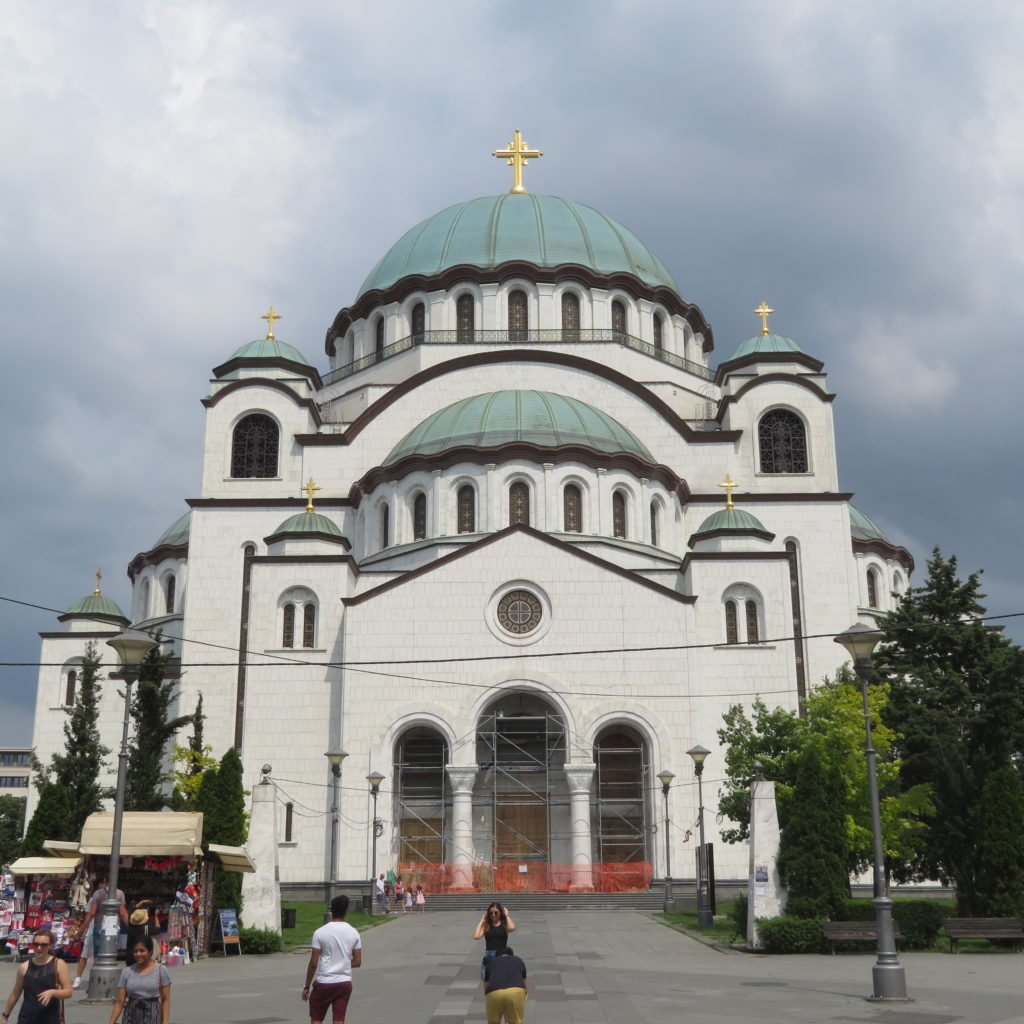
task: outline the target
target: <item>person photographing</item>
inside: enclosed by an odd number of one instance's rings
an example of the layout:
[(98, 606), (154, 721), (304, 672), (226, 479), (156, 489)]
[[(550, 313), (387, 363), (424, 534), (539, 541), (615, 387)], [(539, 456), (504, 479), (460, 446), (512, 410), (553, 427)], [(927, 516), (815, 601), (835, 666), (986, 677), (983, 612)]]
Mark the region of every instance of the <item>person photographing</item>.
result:
[(524, 963), (507, 944), (495, 957), (485, 961), (484, 974), (485, 1007), (488, 1024), (522, 1024), (528, 990), (526, 977), (527, 971)]

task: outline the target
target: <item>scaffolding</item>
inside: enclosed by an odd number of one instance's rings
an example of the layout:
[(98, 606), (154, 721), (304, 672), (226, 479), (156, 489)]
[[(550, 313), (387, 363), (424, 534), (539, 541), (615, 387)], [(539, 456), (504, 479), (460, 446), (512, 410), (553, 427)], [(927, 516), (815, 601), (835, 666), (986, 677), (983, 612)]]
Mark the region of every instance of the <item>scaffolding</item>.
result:
[(397, 816), (400, 862), (444, 863), (447, 842), (447, 824), (451, 816), (446, 810), (451, 804), (445, 769), (448, 759), (448, 746), (445, 740), (433, 730), (420, 727), (406, 732), (396, 745), (394, 770), (397, 783)]
[(645, 811), (650, 786), (651, 772), (646, 745), (631, 731), (620, 730), (603, 734), (595, 747), (596, 802), (592, 812), (595, 841), (595, 860), (600, 862), (633, 863), (647, 860), (649, 828)]

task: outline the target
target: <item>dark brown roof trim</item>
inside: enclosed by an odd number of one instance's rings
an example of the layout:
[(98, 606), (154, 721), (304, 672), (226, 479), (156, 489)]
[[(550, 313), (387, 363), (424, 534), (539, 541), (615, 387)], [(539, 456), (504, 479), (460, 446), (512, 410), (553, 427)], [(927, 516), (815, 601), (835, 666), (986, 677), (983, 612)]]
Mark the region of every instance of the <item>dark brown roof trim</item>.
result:
[[(122, 615), (120, 616), (108, 615), (100, 613), (65, 613), (57, 617), (60, 622), (83, 618), (93, 621), (109, 622), (113, 624), (126, 625), (130, 623), (130, 619)], [(84, 634), (75, 634), (78, 635), (86, 635)], [(67, 635), (63, 633), (59, 635)]]
[[(119, 623), (118, 628), (107, 631), (70, 632), (66, 631), (50, 632), (40, 632), (36, 635), (43, 639), (100, 639), (117, 635), (124, 630)], [(100, 616), (90, 616), (90, 618), (100, 618)], [(116, 620), (120, 623), (121, 620)], [(122, 620), (126, 622), (129, 620)]]
[(145, 565), (155, 565), (167, 558), (186, 558), (188, 553), (188, 542), (176, 545), (162, 545), (136, 555), (129, 564), (127, 574), (130, 580), (134, 582), (136, 575)]
[(824, 368), (825, 363), (803, 352), (767, 352), (765, 353), (752, 353), (738, 358), (727, 360), (720, 364), (716, 371), (716, 383), (721, 384), (726, 376), (744, 367), (767, 363), (797, 363), (817, 372), (821, 372)]
[(914, 559), (908, 550), (880, 539), (864, 540), (852, 539), (852, 550), (856, 553), (872, 553), (884, 558), (898, 561), (909, 573), (914, 571)]
[(697, 542), (724, 536), (748, 536), (758, 538), (769, 542), (773, 540), (776, 535), (767, 531), (754, 529), (722, 528), (693, 534), (688, 541), (688, 546), (692, 549)]
[(500, 283), (523, 277), (538, 283), (577, 282), (588, 288), (615, 289), (624, 291), (636, 299), (648, 299), (661, 304), (671, 312), (684, 317), (695, 332), (703, 335), (703, 351), (713, 351), (713, 332), (699, 307), (684, 300), (673, 290), (665, 286), (649, 286), (629, 273), (621, 272), (605, 275), (579, 264), (565, 263), (552, 268), (540, 267), (528, 261), (513, 260), (488, 269), (466, 264), (451, 267), (436, 275), (412, 275), (402, 278), (384, 290), (375, 289), (362, 294), (353, 306), (340, 310), (325, 338), (325, 350), (329, 356), (335, 355), (335, 341), (344, 335), (354, 321), (363, 318), (376, 307), (394, 302), (399, 302), (416, 291), (450, 290), (461, 283), (470, 282), (477, 284)]
[(529, 362), (562, 366), (592, 374), (619, 386), (647, 404), (665, 420), (668, 425), (690, 443), (723, 443), (737, 441), (743, 435), (740, 430), (699, 431), (692, 428), (669, 405), (643, 385), (622, 373), (595, 361), (562, 353), (525, 349), (504, 349), (470, 354), (448, 360), (420, 371), (393, 387), (362, 412), (342, 434), (299, 434), (294, 437), (300, 445), (317, 446), (349, 445), (377, 416), (407, 394), (423, 384), (461, 369), (481, 366)]
[[(827, 502), (849, 502), (852, 498), (854, 493), (834, 492), (762, 492), (760, 493), (734, 493), (733, 498), (734, 505), (739, 506), (752, 503)], [(722, 504), (723, 496), (719, 494), (691, 493), (686, 499), (685, 503), (694, 504)]]
[(680, 567), (680, 571), (685, 572), (691, 563), (699, 561), (788, 561), (789, 553), (785, 551), (777, 552), (689, 552), (683, 558)]
[[(193, 508), (212, 508), (217, 507), (234, 508), (251, 508), (264, 507), (268, 509), (281, 508), (293, 508), (304, 509), (307, 504), (307, 498), (280, 498), (269, 497), (265, 498), (186, 498), (186, 504)], [(345, 497), (317, 497), (316, 507), (343, 508), (351, 507), (351, 501)], [(239, 483), (249, 482), (253, 479), (258, 480), (262, 478), (238, 478)]]
[(215, 377), (219, 378), (237, 369), (244, 368), (282, 368), (309, 379), (318, 390), (322, 386), (320, 375), (314, 367), (288, 359), (268, 357), (256, 358), (239, 358), (231, 359), (216, 367), (212, 371)]
[(696, 597), (680, 594), (603, 559), (574, 545), (552, 537), (528, 526), (517, 525), (505, 528), (479, 541), (384, 583), (356, 597), (342, 598), (342, 602), (347, 608), (358, 605), (491, 545), (513, 533), (519, 531), (581, 559), (683, 604), (692, 604), (696, 602)]
[(348, 554), (342, 555), (274, 555), (252, 556), (251, 561), (255, 564), (307, 564), (311, 563), (324, 564), (341, 564), (352, 562), (352, 556)]
[(300, 398), (288, 386), (281, 382), (270, 378), (246, 378), (230, 382), (211, 396), (201, 399), (201, 404), (207, 408), (212, 408), (228, 395), (243, 388), (254, 386), (262, 386), (277, 390), (288, 396), (298, 406), (307, 409), (312, 415), (317, 426), (323, 425), (319, 409), (315, 402), (308, 398)]
[(721, 423), (728, 405), (737, 401), (750, 390), (761, 385), (774, 382), (786, 382), (793, 383), (810, 391), (825, 403), (832, 403), (837, 395), (829, 393), (814, 382), (801, 375), (782, 373), (772, 373), (755, 377), (745, 383), (733, 394), (725, 396), (720, 403), (716, 418)]
[(319, 531), (279, 531), (264, 538), (264, 542), (269, 544), (286, 539), (312, 539), (325, 541), (330, 543), (343, 545), (346, 551), (351, 551), (351, 545), (346, 537)]

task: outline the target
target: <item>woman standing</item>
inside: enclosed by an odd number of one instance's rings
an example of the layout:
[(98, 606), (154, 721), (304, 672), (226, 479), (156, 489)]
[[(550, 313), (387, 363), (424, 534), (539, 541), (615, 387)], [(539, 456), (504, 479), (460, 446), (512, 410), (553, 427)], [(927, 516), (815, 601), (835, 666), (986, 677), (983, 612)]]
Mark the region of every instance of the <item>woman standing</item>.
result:
[(503, 906), (500, 902), (492, 902), (487, 909), (474, 930), (473, 939), (485, 939), (485, 951), (481, 969), (481, 977), (484, 978), (484, 967), (487, 960), (498, 955), (508, 944), (508, 935), (516, 929), (516, 924), (512, 921), (508, 908)]
[(404, 913), (404, 899), (405, 891), (401, 874), (397, 875), (394, 886), (395, 906), (395, 914), (402, 908)]
[(118, 992), (109, 1022), (115, 1024), (124, 1010), (123, 1024), (169, 1024), (170, 1010), (170, 977), (166, 967), (153, 960), (154, 944), (151, 936), (145, 935), (137, 940), (132, 950), (134, 964), (124, 968), (119, 979)]
[(7, 1024), (12, 1010), (24, 992), (24, 998), (18, 1018), (18, 1024), (57, 1024), (61, 1019), (61, 1000), (70, 998), (73, 992), (67, 965), (50, 954), (54, 938), (47, 928), (33, 933), (33, 956), (18, 967), (14, 986), (6, 1002), (2, 1016), (3, 1024)]

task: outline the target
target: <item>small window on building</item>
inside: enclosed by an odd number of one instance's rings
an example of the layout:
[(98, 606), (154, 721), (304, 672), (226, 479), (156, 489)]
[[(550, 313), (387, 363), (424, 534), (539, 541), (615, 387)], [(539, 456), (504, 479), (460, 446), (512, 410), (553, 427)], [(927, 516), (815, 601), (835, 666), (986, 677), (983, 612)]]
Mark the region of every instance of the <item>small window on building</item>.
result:
[(562, 293), (561, 304), (563, 339), (568, 340), (578, 340), (580, 327), (580, 299), (576, 293), (567, 291)]
[(380, 514), (380, 544), (381, 548), (387, 548), (390, 544), (390, 510), (388, 504), (384, 503), (381, 507)]
[(563, 497), (563, 529), (567, 532), (582, 532), (582, 496), (580, 488), (574, 484), (569, 484), (564, 488)]
[(303, 636), (302, 647), (309, 649), (313, 649), (315, 642), (316, 608), (314, 602), (307, 602), (304, 607), (303, 612)]
[(77, 671), (72, 669), (68, 671), (66, 678), (66, 682), (64, 704), (70, 706), (75, 703), (77, 682), (78, 678)]
[(378, 359), (383, 356), (385, 345), (385, 323), (383, 317), (378, 317), (375, 324), (375, 354)]
[(660, 351), (663, 349), (663, 316), (659, 313), (655, 313), (653, 319), (653, 343), (655, 348)]
[(243, 551), (243, 553), (246, 558), (250, 558), (255, 557), (256, 553), (256, 548), (252, 545), (246, 545)]
[(759, 634), (758, 611), (756, 600), (748, 600), (745, 602), (746, 624), (746, 639), (748, 644), (755, 644), (759, 642)]
[(175, 609), (175, 601), (176, 579), (174, 575), (169, 575), (166, 580), (165, 587), (165, 606), (166, 614), (173, 614)]
[(612, 514), (613, 536), (617, 538), (625, 539), (627, 535), (627, 503), (625, 494), (621, 491), (617, 491), (613, 494), (612, 501)]
[(627, 326), (626, 313), (625, 305), (619, 300), (613, 300), (611, 307), (611, 321), (612, 331), (618, 335), (625, 335)]
[(776, 409), (768, 412), (761, 418), (758, 428), (760, 467), (762, 473), (804, 473), (808, 471), (806, 436), (803, 421), (793, 412), (783, 409)]
[(282, 648), (294, 648), (295, 613), (295, 604), (290, 602), (283, 606), (282, 625)]
[(739, 640), (737, 606), (735, 600), (726, 600), (725, 605), (726, 639), (726, 643), (731, 645), (738, 644)]
[(508, 328), (510, 341), (527, 341), (529, 327), (528, 316), (528, 299), (526, 293), (521, 290), (513, 290), (508, 297)]
[(878, 575), (877, 569), (872, 568), (867, 569), (867, 591), (868, 607), (875, 609), (879, 608), (879, 598)]
[(516, 481), (509, 487), (509, 525), (530, 525), (530, 494), (528, 485), (522, 481)]
[(475, 506), (476, 498), (474, 487), (467, 484), (459, 489), (457, 495), (457, 516), (458, 520), (457, 527), (459, 533), (472, 533), (476, 531), (476, 510)]
[(465, 342), (472, 341), (475, 328), (475, 301), (472, 294), (464, 293), (457, 298), (456, 305), (456, 323), (459, 342)]
[(900, 573), (896, 572), (893, 577), (893, 593), (895, 598), (902, 598), (904, 590), (904, 582)]
[(657, 547), (659, 544), (659, 510), (657, 502), (652, 501), (650, 505), (650, 544)]
[(427, 534), (427, 501), (425, 493), (420, 493), (415, 496), (413, 507), (413, 524), (414, 540), (420, 540), (425, 539)]
[(425, 306), (422, 302), (416, 304), (413, 308), (411, 314), (411, 332), (414, 346), (423, 343), (426, 325), (425, 312)]
[(242, 418), (234, 428), (232, 439), (232, 451), (231, 478), (272, 478), (277, 476), (279, 441), (279, 430), (275, 420), (264, 414), (254, 413)]
[(293, 842), (293, 830), (294, 808), (293, 803), (289, 802), (285, 804), (284, 829), (284, 842)]

